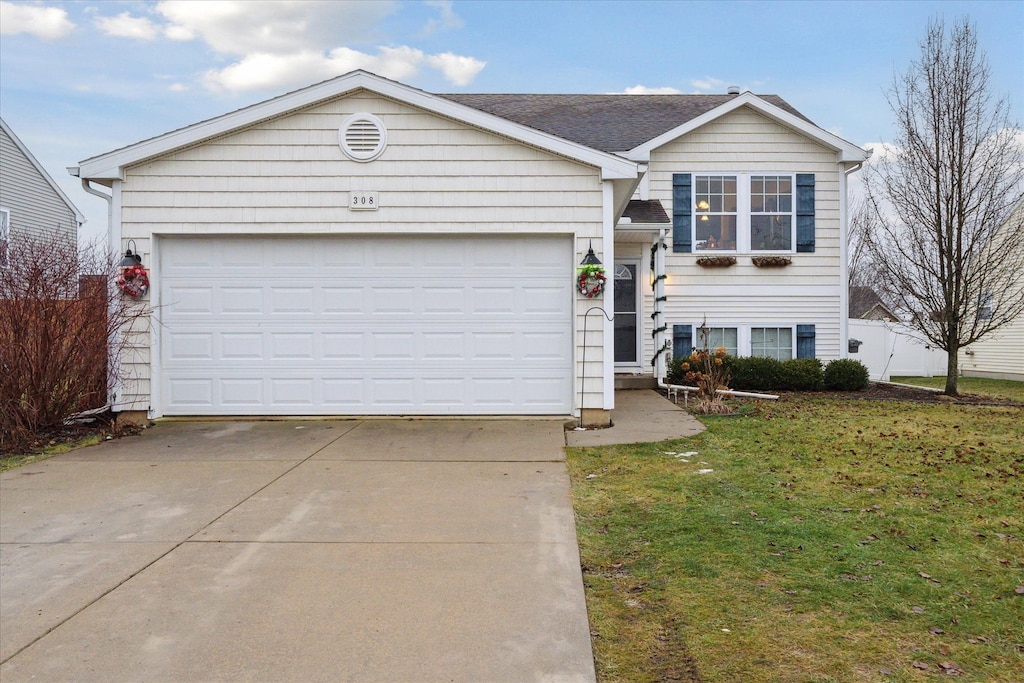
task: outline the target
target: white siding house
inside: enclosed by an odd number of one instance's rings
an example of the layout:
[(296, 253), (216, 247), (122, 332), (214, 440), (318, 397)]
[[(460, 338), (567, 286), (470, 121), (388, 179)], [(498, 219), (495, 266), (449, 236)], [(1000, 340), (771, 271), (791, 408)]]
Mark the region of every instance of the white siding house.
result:
[[(132, 239), (154, 284), (148, 298), (152, 325), (138, 332), (128, 380), (117, 391), (121, 410), (145, 410), (151, 415), (575, 414), (590, 422), (608, 421), (617, 372), (651, 376), (664, 348), (682, 344), (681, 328), (701, 322), (737, 329), (743, 353), (763, 349), (765, 328), (791, 330), (790, 355), (808, 332), (813, 355), (839, 358), (845, 349), (845, 178), (867, 153), (816, 127), (774, 96), (642, 96), (433, 95), (363, 72), (353, 73), (82, 162), (74, 172), (92, 186), (109, 187), (114, 247), (123, 251)], [(730, 268), (714, 270), (695, 265), (700, 252), (682, 250), (682, 223), (694, 224), (695, 199), (673, 208), (674, 185), (681, 174), (750, 177), (810, 178), (811, 250), (797, 253), (795, 204), (789, 210), (792, 238), (770, 253), (791, 258), (789, 267), (771, 269), (752, 266), (749, 228)], [(577, 289), (577, 268), (591, 249), (608, 269), (607, 291), (590, 298)], [(645, 108), (657, 114), (639, 129), (624, 107)]]
[(4, 121), (0, 118), (0, 259), (4, 258), (8, 244), (21, 240), (29, 241), (49, 238), (53, 235), (64, 236), (73, 244), (77, 241), (78, 228), (85, 221), (83, 216), (34, 156)]
[[(959, 366), (961, 373), (966, 376), (1024, 381), (1024, 314), (981, 340), (960, 351)], [(1017, 207), (1001, 228), (1005, 230), (1011, 225), (1019, 226), (1024, 219), (1024, 201)], [(1018, 295), (1024, 287), (1024, 275), (1022, 273), (1012, 291)]]

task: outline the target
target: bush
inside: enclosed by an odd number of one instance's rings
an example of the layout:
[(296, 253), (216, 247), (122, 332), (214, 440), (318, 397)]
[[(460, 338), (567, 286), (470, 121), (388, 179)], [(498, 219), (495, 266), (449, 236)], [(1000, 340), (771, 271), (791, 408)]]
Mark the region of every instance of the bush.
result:
[(780, 384), (774, 388), (778, 390), (801, 391), (814, 391), (823, 389), (823, 367), (821, 361), (816, 358), (792, 359), (782, 362), (780, 366)]
[(837, 359), (830, 362), (825, 366), (823, 376), (824, 386), (829, 389), (841, 391), (859, 391), (867, 388), (870, 381), (869, 372), (865, 365), (859, 361), (851, 359)]
[(774, 390), (780, 385), (782, 373), (781, 364), (777, 359), (763, 357), (729, 357), (728, 366), (733, 380), (731, 388), (739, 390), (748, 390), (761, 391)]
[(16, 452), (30, 443), (39, 433), (61, 428), (67, 416), (107, 404), (107, 385), (118, 368), (108, 363), (108, 352), (115, 351), (116, 331), (140, 315), (142, 309), (125, 301), (118, 289), (109, 285), (116, 272), (111, 258), (98, 256), (101, 252), (96, 248), (81, 250), (72, 240), (55, 233), (35, 240), (15, 240), (8, 247), (7, 264), (0, 269), (0, 452)]

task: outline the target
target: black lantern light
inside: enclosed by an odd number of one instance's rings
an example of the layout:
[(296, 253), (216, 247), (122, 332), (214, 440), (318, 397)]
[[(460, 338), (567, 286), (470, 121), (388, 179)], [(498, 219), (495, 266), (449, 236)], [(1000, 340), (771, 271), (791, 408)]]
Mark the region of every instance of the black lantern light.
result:
[(128, 247), (119, 265), (120, 268), (129, 268), (134, 266), (141, 265), (142, 261), (141, 255), (133, 252), (132, 247), (135, 246), (134, 240), (128, 240)]
[(592, 247), (592, 240), (589, 247), (588, 252), (581, 263), (582, 266), (601, 266), (602, 262), (598, 258), (595, 253)]

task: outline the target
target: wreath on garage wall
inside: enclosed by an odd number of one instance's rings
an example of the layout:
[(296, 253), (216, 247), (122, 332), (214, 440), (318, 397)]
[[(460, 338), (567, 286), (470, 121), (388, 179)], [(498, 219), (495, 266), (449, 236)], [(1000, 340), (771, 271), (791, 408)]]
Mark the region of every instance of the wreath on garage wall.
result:
[(604, 291), (607, 278), (604, 267), (598, 264), (586, 264), (579, 267), (577, 281), (577, 288), (579, 292), (588, 298), (593, 298), (600, 295)]
[(136, 298), (140, 298), (146, 295), (149, 289), (150, 285), (147, 271), (140, 265), (127, 267), (122, 269), (120, 277), (117, 282), (119, 289), (124, 293)]

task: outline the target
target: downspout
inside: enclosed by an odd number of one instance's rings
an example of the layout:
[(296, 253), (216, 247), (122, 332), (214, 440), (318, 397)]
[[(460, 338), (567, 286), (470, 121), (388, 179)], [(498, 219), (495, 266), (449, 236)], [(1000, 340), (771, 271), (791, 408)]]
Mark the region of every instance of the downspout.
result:
[(841, 222), (840, 257), (840, 312), (841, 316), (839, 357), (844, 359), (849, 357), (849, 262), (849, 246), (848, 183), (848, 177), (862, 168), (865, 162), (859, 162), (845, 170), (841, 178), (840, 206)]
[[(107, 215), (108, 219), (107, 232), (108, 248), (115, 259), (120, 252), (120, 235), (114, 235), (115, 227), (113, 217), (113, 196), (99, 191), (92, 187), (90, 179), (80, 178), (81, 184), (84, 191), (105, 200), (108, 208)], [(112, 409), (116, 406), (121, 389), (118, 373), (107, 373), (111, 384), (108, 388), (107, 407)], [(118, 339), (113, 340), (113, 348), (121, 348), (120, 337), (122, 333), (119, 329), (115, 334), (118, 335)], [(109, 367), (116, 367), (115, 363), (120, 359), (108, 358)], [(115, 300), (111, 299), (110, 306), (114, 305)]]

